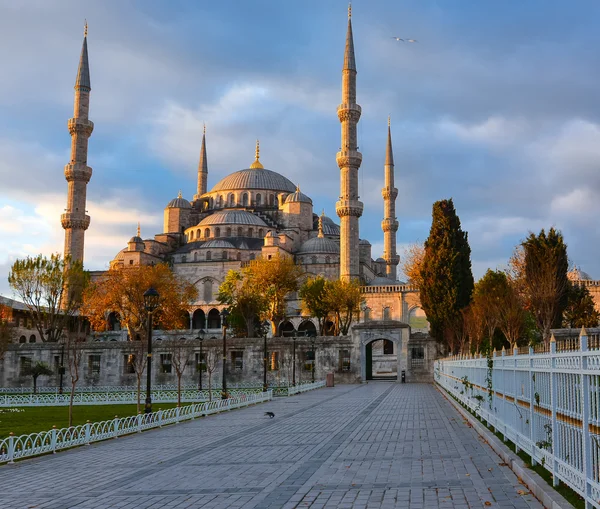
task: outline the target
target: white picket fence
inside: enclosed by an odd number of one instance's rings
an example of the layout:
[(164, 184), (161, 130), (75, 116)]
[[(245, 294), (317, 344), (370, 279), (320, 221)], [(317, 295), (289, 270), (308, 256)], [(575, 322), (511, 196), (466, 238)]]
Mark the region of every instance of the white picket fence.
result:
[(562, 481), (586, 499), (586, 506), (600, 508), (600, 337), (589, 337), (583, 328), (579, 337), (565, 341), (551, 341), (548, 347), (524, 348), (496, 353), (489, 359), (479, 356), (458, 356), (436, 361), (434, 375), (435, 381), (444, 389), (508, 439), (531, 456), (533, 464), (539, 463), (552, 473), (555, 485)]
[(294, 395), (316, 389), (321, 388), (326, 386), (326, 380), (316, 381), (311, 383), (299, 384), (295, 386), (291, 386), (287, 388), (288, 392), (288, 396)]
[(143, 414), (93, 423), (18, 436), (11, 435), (0, 442), (0, 463), (12, 463), (16, 460), (41, 454), (54, 453), (61, 450), (126, 435), (185, 421), (208, 415), (272, 400), (274, 394), (270, 390), (263, 393), (244, 395), (224, 400), (218, 400), (165, 410), (160, 410), (150, 414)]

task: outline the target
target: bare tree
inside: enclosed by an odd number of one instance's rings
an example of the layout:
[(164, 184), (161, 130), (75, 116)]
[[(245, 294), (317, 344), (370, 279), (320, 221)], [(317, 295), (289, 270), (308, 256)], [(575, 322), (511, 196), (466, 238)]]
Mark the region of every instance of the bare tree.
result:
[(522, 298), (519, 294), (519, 290), (515, 288), (510, 283), (509, 290), (504, 297), (500, 311), (500, 316), (499, 327), (510, 345), (510, 347), (514, 347), (522, 336), (525, 329), (526, 312), (525, 312)]
[(83, 343), (77, 341), (77, 339), (74, 334), (69, 334), (67, 337), (66, 351), (67, 349), (67, 358), (71, 380), (71, 388), (69, 404), (68, 425), (71, 428), (73, 420), (73, 403), (76, 385), (80, 377), (80, 368), (83, 355)]
[(465, 317), (465, 324), (469, 340), (468, 341), (468, 348), (470, 354), (474, 349), (478, 352), (484, 335), (485, 327), (482, 310), (474, 303), (472, 303), (462, 311)]
[(133, 341), (128, 343), (128, 362), (132, 367), (136, 375), (137, 387), (137, 412), (139, 413), (141, 409), (141, 384), (143, 375), (147, 365), (147, 341)]
[(2, 361), (9, 344), (16, 338), (15, 324), (12, 320), (12, 311), (10, 307), (0, 304), (0, 361)]
[(191, 353), (194, 346), (192, 342), (184, 339), (180, 340), (175, 339), (168, 342), (166, 349), (171, 355), (171, 360), (172, 364), (175, 369), (177, 377), (177, 389), (178, 397), (177, 406), (181, 407), (181, 378), (191, 358)]
[(208, 374), (208, 383), (209, 397), (209, 401), (212, 401), (212, 376), (216, 369), (221, 355), (217, 347), (209, 347), (205, 354), (205, 360), (206, 370)]
[(291, 350), (292, 347), (290, 345), (290, 349), (283, 352), (282, 351), (281, 368), (286, 378), (287, 383), (288, 387), (291, 383), (293, 371), (293, 356)]

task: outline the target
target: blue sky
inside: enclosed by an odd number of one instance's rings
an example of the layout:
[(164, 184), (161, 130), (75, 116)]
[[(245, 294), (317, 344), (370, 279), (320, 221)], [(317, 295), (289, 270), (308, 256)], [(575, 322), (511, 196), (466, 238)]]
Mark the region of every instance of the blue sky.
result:
[[(95, 123), (87, 160), (95, 172), (88, 187), (88, 210), (93, 220), (86, 236), (86, 267), (102, 270), (133, 234), (140, 220), (144, 237), (161, 231), (163, 207), (180, 191), (190, 200), (194, 192), (202, 125), (206, 121), (210, 188), (222, 177), (252, 163), (255, 138), (261, 139), (261, 159), (266, 167), (287, 176), (313, 198), (316, 212), (323, 208), (334, 219), (340, 179), (335, 157), (341, 137), (336, 111), (340, 94), (347, 2), (334, 0), (282, 1), (93, 1), (0, 0), (0, 179), (0, 293), (10, 294), (5, 277), (14, 258), (63, 250), (64, 233), (58, 220), (67, 200), (63, 168), (69, 159), (70, 139), (65, 123), (72, 114), (73, 87), (82, 39), (83, 20), (87, 18), (92, 89), (90, 117)], [(358, 132), (363, 161), (359, 177), (365, 212), (360, 222), (361, 236), (372, 241), (374, 258), (382, 253), (382, 188), (387, 116), (391, 114), (395, 156), (400, 247), (427, 238), (433, 201), (453, 197), (464, 228), (469, 233), (475, 277), (480, 277), (486, 269), (504, 266), (514, 246), (530, 232), (554, 226), (563, 230), (571, 261), (599, 279), (600, 215), (600, 103), (596, 87), (600, 80), (600, 6), (596, 1), (476, 1), (358, 0), (353, 3), (353, 23), (358, 74), (358, 101), (363, 110)], [(419, 39), (417, 44), (396, 43), (391, 36)]]

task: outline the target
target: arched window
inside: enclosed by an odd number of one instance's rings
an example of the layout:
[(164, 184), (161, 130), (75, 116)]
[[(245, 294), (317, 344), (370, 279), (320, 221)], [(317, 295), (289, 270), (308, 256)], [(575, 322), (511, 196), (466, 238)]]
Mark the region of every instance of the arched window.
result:
[(390, 309), (389, 307), (385, 307), (383, 310), (383, 320), (390, 320)]
[(317, 258), (316, 256), (312, 256), (311, 258), (311, 262), (312, 264), (316, 264), (317, 262)]
[(212, 259), (211, 256), (211, 251), (207, 251), (206, 254), (206, 260), (209, 261)]
[(188, 235), (188, 241), (190, 241), (194, 239), (194, 233), (192, 230)]
[(286, 320), (280, 324), (279, 329), (280, 336), (289, 337), (293, 336), (295, 331), (295, 327), (294, 326), (291, 322)]
[(274, 205), (275, 199), (274, 195), (272, 194), (270, 195), (269, 196), (269, 205), (272, 206)]
[(198, 258), (198, 253), (196, 252), (194, 252), (194, 262), (196, 262)]
[(21, 335), (19, 339), (19, 343), (26, 343), (27, 340), (25, 335)]
[(208, 279), (204, 281), (203, 286), (203, 300), (208, 303), (213, 301), (213, 281), (210, 279)]
[(307, 336), (313, 337), (317, 335), (317, 333), (315, 325), (311, 320), (305, 320), (299, 325), (298, 330), (300, 332)]
[(36, 341), (36, 336), (33, 334), (32, 334), (29, 339), (29, 343), (35, 343)]
[(243, 229), (242, 227), (238, 227), (237, 234), (239, 237), (243, 236)]
[(227, 260), (228, 258), (228, 253), (227, 251), (223, 251), (222, 254), (222, 258), (223, 260)]
[(264, 236), (264, 229), (260, 228), (262, 229), (259, 229), (258, 234), (259, 238), (263, 238)]
[(182, 255), (181, 262), (184, 263), (185, 263), (187, 258), (186, 255)]
[(262, 204), (262, 197), (260, 193), (259, 192), (256, 196), (255, 201), (257, 206), (261, 206)]
[(216, 227), (215, 230), (215, 238), (221, 237), (220, 236), (220, 227)]
[(199, 228), (196, 232), (196, 240), (200, 240), (201, 236), (201, 231)]
[(216, 202), (216, 206), (217, 208), (221, 208), (222, 206), (222, 198), (221, 196), (217, 196)]
[(206, 317), (204, 312), (202, 309), (198, 309), (194, 311), (192, 318), (192, 328), (196, 330), (198, 329), (202, 329), (206, 328)]
[(330, 262), (330, 256), (326, 256), (325, 259), (325, 263), (329, 264)]
[(248, 237), (253, 237), (253, 230), (252, 228), (248, 228)]
[(220, 314), (218, 310), (213, 308), (209, 311), (207, 319), (207, 328), (210, 329), (216, 329), (221, 327), (221, 319)]
[(235, 199), (233, 194), (231, 192), (228, 196), (228, 206), (233, 207), (235, 204)]
[(236, 257), (237, 261), (241, 261), (241, 252), (238, 251), (236, 255)]
[(255, 255), (254, 253), (250, 253), (249, 258), (251, 260), (255, 260)]
[(248, 195), (247, 193), (243, 193), (242, 198), (242, 205), (245, 207), (249, 206), (248, 205)]
[(232, 231), (231, 227), (227, 227), (226, 230), (226, 237), (228, 237), (228, 238), (232, 236)]
[(210, 236), (210, 230), (209, 228), (205, 228), (204, 235), (205, 239), (208, 239)]
[(365, 308), (363, 313), (364, 317), (364, 322), (367, 322), (371, 320), (371, 309), (367, 307), (368, 308)]

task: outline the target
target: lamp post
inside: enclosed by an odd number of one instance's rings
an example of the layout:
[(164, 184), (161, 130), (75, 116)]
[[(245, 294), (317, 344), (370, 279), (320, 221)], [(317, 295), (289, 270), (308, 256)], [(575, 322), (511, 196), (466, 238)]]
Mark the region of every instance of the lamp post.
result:
[(262, 329), (263, 331), (263, 342), (264, 340), (263, 347), (263, 392), (267, 392), (267, 364), (268, 360), (267, 349), (267, 330), (263, 325)]
[(203, 359), (203, 338), (204, 337), (200, 336), (204, 334), (203, 328), (198, 331), (198, 337), (196, 338), (199, 342), (200, 347), (199, 360), (199, 367), (198, 365), (199, 377), (198, 390), (202, 392), (202, 381)]
[(63, 394), (63, 377), (65, 372), (64, 363), (64, 338), (61, 347), (61, 356), (59, 370), (59, 394)]
[(295, 330), (294, 329), (293, 340), (293, 356), (292, 377), (292, 384), (295, 388), (296, 384), (296, 344), (297, 334)]
[(152, 313), (158, 308), (160, 295), (154, 288), (150, 287), (144, 294), (144, 303), (147, 314), (147, 341), (148, 345), (147, 356), (147, 377), (146, 390), (145, 411), (146, 415), (152, 413), (151, 384), (152, 348)]
[(314, 384), (315, 380), (316, 359), (315, 340), (313, 335), (312, 342), (313, 364), (312, 366), (311, 375), (311, 379)]
[(227, 319), (230, 313), (225, 307), (220, 313), (222, 321), (222, 331), (223, 347), (222, 360), (223, 364), (222, 371), (222, 399), (227, 399), (228, 396), (227, 391), (226, 379), (227, 365), (226, 358), (227, 354), (226, 339), (227, 323)]

